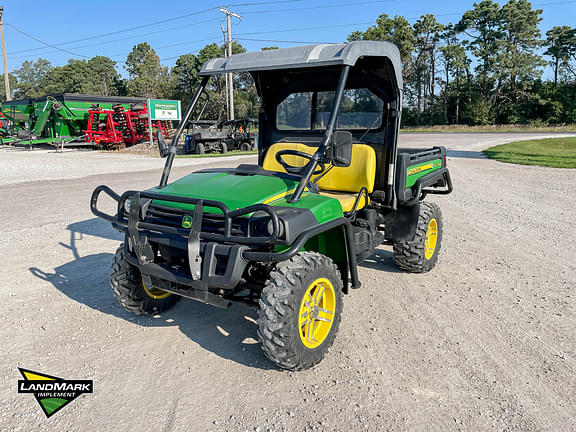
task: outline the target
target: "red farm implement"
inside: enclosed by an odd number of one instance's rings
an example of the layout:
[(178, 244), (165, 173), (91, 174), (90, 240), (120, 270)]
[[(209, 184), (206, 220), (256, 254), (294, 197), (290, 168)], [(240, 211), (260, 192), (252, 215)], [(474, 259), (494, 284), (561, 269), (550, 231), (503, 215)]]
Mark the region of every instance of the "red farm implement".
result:
[[(103, 109), (98, 106), (94, 106), (88, 113), (89, 114), (87, 128), (85, 131), (87, 141), (97, 144), (109, 147), (117, 147), (130, 146), (149, 139), (148, 110), (143, 104), (136, 104), (132, 105), (130, 110), (126, 110), (122, 104), (113, 105), (113, 110), (107, 110)], [(161, 130), (164, 137), (167, 138), (173, 134), (172, 125), (168, 122), (152, 121), (152, 127)]]

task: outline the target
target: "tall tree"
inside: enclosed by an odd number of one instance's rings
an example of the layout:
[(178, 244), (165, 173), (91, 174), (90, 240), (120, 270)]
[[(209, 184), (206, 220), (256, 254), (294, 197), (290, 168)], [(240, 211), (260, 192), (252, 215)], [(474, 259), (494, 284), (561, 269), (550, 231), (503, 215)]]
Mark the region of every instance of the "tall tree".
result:
[[(0, 74), (0, 101), (5, 101), (6, 99), (6, 93), (4, 85), (1, 83), (4, 83), (4, 74)], [(17, 86), (17, 80), (16, 76), (11, 73), (8, 74), (9, 80), (10, 89), (14, 90)]]
[(391, 18), (386, 14), (381, 14), (377, 19), (375, 25), (370, 27), (365, 31), (355, 31), (348, 36), (348, 41), (363, 40), (390, 41), (398, 47), (404, 67), (404, 79), (408, 75), (410, 70), (409, 66), (411, 61), (411, 57), (415, 41), (412, 27), (404, 17), (398, 16)]
[(133, 96), (148, 97), (156, 97), (160, 95), (161, 90), (161, 81), (163, 76), (166, 77), (168, 73), (161, 65), (159, 57), (149, 44), (144, 42), (133, 47), (132, 51), (128, 54), (125, 67), (129, 74), (130, 78), (128, 85), (128, 94)]
[(417, 113), (417, 120), (420, 125), (422, 113), (428, 109), (434, 103), (436, 80), (436, 72), (437, 50), (440, 34), (443, 29), (443, 25), (438, 22), (433, 14), (427, 14), (420, 17), (414, 24), (414, 51), (412, 63), (413, 75), (408, 82), (415, 90)]
[(90, 78), (90, 71), (85, 60), (70, 59), (66, 65), (59, 67), (53, 67), (47, 74), (44, 80), (43, 91), (48, 94), (53, 93), (62, 93), (66, 92), (81, 93), (91, 93), (92, 88)]
[(537, 79), (541, 74), (541, 68), (545, 63), (535, 50), (541, 46), (539, 24), (542, 19), (541, 16), (542, 10), (532, 8), (531, 3), (526, 0), (510, 0), (501, 8), (500, 15), (501, 50), (498, 56), (498, 65), (500, 80), (503, 84), (506, 97), (515, 102), (522, 97), (527, 96), (525, 84), (532, 80)]
[(441, 53), (441, 62), (444, 68), (444, 118), (446, 123), (450, 123), (449, 114), (449, 108), (450, 98), (454, 97), (454, 123), (459, 124), (460, 120), (460, 113), (463, 89), (462, 84), (469, 73), (469, 68), (470, 62), (466, 54), (466, 49), (459, 40), (453, 26), (448, 25), (442, 35), (443, 45), (439, 49)]
[(478, 64), (476, 68), (477, 76), (480, 82), (480, 86), (482, 97), (486, 99), (491, 96), (491, 91), (495, 82), (496, 66), (501, 48), (501, 38), (502, 40), (500, 7), (497, 3), (491, 0), (484, 0), (479, 3), (475, 3), (473, 9), (466, 11), (456, 26), (456, 30), (465, 33), (470, 39), (466, 41), (468, 47), (474, 56), (478, 57)]
[(187, 106), (194, 92), (200, 81), (198, 76), (199, 68), (197, 57), (193, 54), (184, 54), (178, 58), (172, 72), (175, 82), (175, 97), (181, 100), (184, 106)]
[(546, 32), (546, 37), (545, 44), (547, 48), (544, 54), (549, 56), (553, 59), (550, 63), (554, 72), (554, 84), (558, 84), (558, 77), (561, 66), (567, 62), (569, 62), (572, 56), (576, 55), (576, 29), (565, 25), (561, 26), (556, 26)]
[(13, 75), (17, 77), (18, 83), (15, 92), (15, 98), (36, 98), (44, 95), (44, 88), (43, 90), (44, 81), (49, 71), (52, 67), (49, 61), (45, 59), (40, 58), (36, 61), (24, 61), (19, 69), (13, 70)]
[(111, 95), (118, 95), (119, 91), (119, 81), (120, 77), (115, 68), (116, 62), (105, 56), (96, 56), (88, 60), (87, 65), (90, 71), (90, 81), (92, 81), (92, 87), (91, 91), (96, 94), (108, 96)]

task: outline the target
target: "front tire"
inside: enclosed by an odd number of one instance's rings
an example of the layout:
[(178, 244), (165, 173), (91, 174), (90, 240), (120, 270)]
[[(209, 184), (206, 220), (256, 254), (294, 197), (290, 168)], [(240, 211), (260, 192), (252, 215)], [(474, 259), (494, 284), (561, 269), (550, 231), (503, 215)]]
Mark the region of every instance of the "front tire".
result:
[(220, 148), (221, 146), (221, 154), (223, 154), (227, 153), (228, 149), (226, 143), (222, 142)]
[(196, 154), (205, 154), (206, 150), (204, 144), (200, 143), (199, 143), (197, 144), (196, 145)]
[(413, 273), (422, 273), (430, 271), (436, 265), (441, 247), (443, 227), (442, 215), (439, 207), (434, 203), (423, 201), (420, 204), (420, 208), (415, 238), (411, 241), (403, 241), (395, 242), (393, 247), (395, 264), (401, 269)]
[(127, 310), (137, 315), (147, 315), (166, 311), (172, 307), (181, 297), (158, 289), (154, 287), (147, 287), (144, 282), (138, 268), (130, 264), (125, 258), (124, 244), (117, 249), (112, 265), (111, 280), (111, 286), (120, 304)]
[(258, 334), (263, 350), (269, 359), (284, 369), (293, 370), (302, 370), (309, 369), (320, 362), (332, 344), (338, 331), (342, 309), (342, 282), (341, 275), (337, 267), (330, 258), (315, 252), (301, 252), (287, 261), (278, 264), (271, 273), (261, 295), (259, 303), (260, 307), (258, 315)]
[(252, 150), (252, 146), (247, 142), (242, 142), (240, 146), (240, 150), (243, 151), (247, 152)]

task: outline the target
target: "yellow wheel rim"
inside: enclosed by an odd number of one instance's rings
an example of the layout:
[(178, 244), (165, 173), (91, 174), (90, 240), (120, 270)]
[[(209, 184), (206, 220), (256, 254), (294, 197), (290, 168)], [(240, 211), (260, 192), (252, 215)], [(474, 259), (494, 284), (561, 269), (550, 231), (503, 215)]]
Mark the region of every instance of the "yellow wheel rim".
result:
[(298, 325), (301, 342), (308, 348), (313, 349), (321, 345), (327, 337), (331, 329), (336, 309), (336, 294), (332, 283), (327, 278), (319, 278), (312, 282), (306, 291), (300, 305)]
[(143, 279), (142, 280), (142, 285), (146, 294), (150, 297), (154, 299), (163, 299), (171, 295), (171, 293), (161, 290), (155, 287), (148, 288), (145, 283)]
[(435, 251), (437, 243), (438, 231), (438, 225), (436, 219), (432, 218), (429, 223), (427, 229), (424, 248), (426, 260), (430, 260), (431, 259)]

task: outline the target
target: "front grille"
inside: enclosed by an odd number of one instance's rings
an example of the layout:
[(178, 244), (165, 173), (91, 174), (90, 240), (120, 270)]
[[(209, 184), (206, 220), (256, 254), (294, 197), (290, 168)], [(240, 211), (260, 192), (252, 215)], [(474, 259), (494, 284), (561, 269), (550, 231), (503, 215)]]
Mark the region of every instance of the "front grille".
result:
[[(147, 210), (145, 222), (149, 223), (178, 228), (182, 228), (182, 216), (187, 215), (194, 216), (192, 211), (158, 205), (152, 203)], [(201, 231), (207, 233), (224, 234), (225, 223), (223, 215), (204, 212), (202, 220)], [(243, 236), (247, 234), (248, 218), (242, 217), (238, 217), (233, 220), (231, 230), (231, 236)]]

